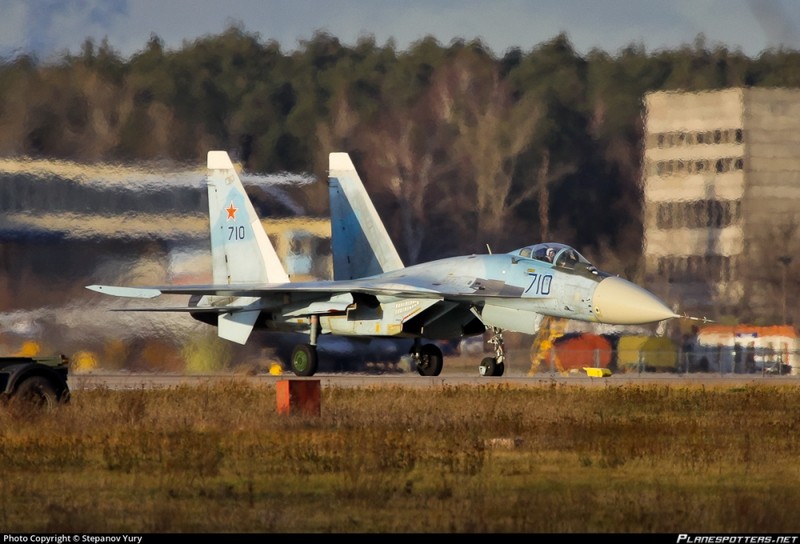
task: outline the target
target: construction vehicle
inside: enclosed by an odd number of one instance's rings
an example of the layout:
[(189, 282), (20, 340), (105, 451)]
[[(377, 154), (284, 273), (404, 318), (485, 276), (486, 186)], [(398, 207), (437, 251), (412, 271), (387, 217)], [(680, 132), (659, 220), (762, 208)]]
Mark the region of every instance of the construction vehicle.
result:
[(69, 400), (70, 392), (67, 382), (69, 365), (69, 359), (63, 355), (54, 356), (12, 356), (0, 357), (0, 399), (6, 402), (13, 401), (19, 401), (26, 402), (38, 407), (52, 407)]

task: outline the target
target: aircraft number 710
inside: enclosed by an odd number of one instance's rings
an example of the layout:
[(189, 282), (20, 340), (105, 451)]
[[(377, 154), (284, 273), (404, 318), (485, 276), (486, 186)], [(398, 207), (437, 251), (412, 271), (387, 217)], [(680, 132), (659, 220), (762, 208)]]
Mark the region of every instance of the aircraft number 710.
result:
[(532, 278), (532, 281), (530, 285), (523, 293), (530, 293), (537, 295), (549, 295), (551, 289), (552, 275), (547, 274), (543, 275), (537, 274), (531, 274)]
[(241, 240), (245, 238), (245, 227), (242, 225), (238, 226), (228, 226), (228, 234), (229, 232), (228, 240)]

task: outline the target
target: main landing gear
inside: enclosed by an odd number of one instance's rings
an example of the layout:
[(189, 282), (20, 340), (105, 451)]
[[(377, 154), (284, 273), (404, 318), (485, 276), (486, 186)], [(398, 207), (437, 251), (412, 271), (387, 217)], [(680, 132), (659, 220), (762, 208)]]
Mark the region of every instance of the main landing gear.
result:
[(505, 357), (504, 352), (502, 330), (492, 326), (492, 336), (488, 342), (494, 346), (495, 353), (495, 357), (487, 357), (482, 360), (479, 367), (479, 372), (481, 376), (494, 376), (498, 377), (503, 375), (505, 368), (504, 361)]
[[(294, 349), (291, 355), (290, 365), (294, 375), (306, 377), (312, 376), (318, 371), (318, 364), (317, 341), (319, 333), (319, 317), (314, 314), (311, 318), (310, 339), (309, 344), (298, 344)], [(409, 354), (414, 359), (417, 371), (422, 376), (439, 376), (443, 367), (443, 355), (441, 350), (437, 345), (432, 343), (421, 345), (420, 339), (416, 338)], [(479, 372), (481, 376), (503, 376), (505, 368), (505, 359), (502, 330), (492, 326), (492, 337), (487, 341), (494, 346), (495, 356), (483, 358), (479, 366)]]
[(414, 359), (418, 373), (423, 376), (437, 376), (441, 373), (443, 365), (443, 355), (440, 348), (434, 344), (427, 344), (420, 346), (420, 340), (416, 337), (410, 352), (411, 357)]
[(294, 349), (292, 353), (290, 362), (291, 368), (295, 375), (300, 376), (311, 376), (316, 373), (318, 366), (318, 357), (316, 345), (306, 344), (299, 344)]
[(311, 376), (315, 374), (318, 368), (318, 364), (317, 341), (319, 333), (319, 318), (316, 314), (311, 316), (310, 340), (309, 344), (300, 344), (295, 347), (291, 355), (290, 363), (291, 369), (296, 376)]

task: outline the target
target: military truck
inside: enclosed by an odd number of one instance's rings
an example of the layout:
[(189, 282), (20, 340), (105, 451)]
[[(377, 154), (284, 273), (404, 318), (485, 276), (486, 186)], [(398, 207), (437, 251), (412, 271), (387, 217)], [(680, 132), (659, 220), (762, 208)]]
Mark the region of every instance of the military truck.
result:
[(70, 392), (67, 382), (69, 363), (69, 359), (63, 355), (53, 356), (12, 356), (0, 357), (0, 399), (6, 402), (13, 401), (27, 402), (33, 405), (43, 407), (52, 407), (69, 400)]

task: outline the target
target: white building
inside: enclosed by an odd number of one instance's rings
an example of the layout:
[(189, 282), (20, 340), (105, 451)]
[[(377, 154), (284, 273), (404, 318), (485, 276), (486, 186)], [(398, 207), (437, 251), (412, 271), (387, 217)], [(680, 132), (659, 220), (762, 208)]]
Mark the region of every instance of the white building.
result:
[(800, 89), (732, 88), (722, 90), (693, 93), (677, 92), (656, 92), (645, 95), (645, 142), (643, 170), (645, 209), (645, 269), (648, 283), (662, 298), (688, 312), (699, 312), (712, 318), (734, 313), (742, 319), (780, 322), (793, 317), (793, 304), (786, 305), (786, 275), (791, 276), (792, 264), (800, 264), (800, 257), (792, 257), (800, 247)]

